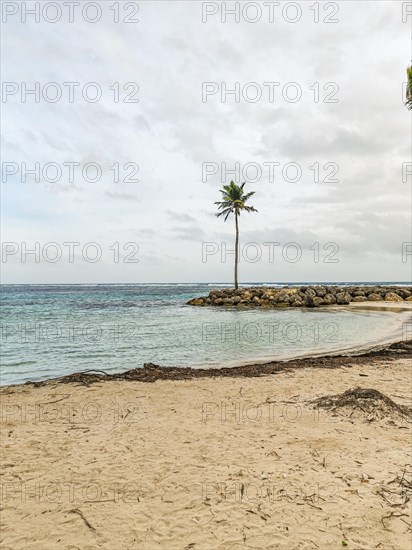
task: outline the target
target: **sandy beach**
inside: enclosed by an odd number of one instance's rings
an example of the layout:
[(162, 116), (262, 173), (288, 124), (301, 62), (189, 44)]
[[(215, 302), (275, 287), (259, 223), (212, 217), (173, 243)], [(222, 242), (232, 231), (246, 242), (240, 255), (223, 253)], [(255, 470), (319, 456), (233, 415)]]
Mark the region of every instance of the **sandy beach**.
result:
[[(411, 420), (408, 412), (411, 405), (411, 352), (397, 352), (375, 357), (325, 359), (317, 366), (308, 363), (308, 368), (288, 368), (261, 376), (203, 377), (145, 383), (133, 380), (108, 380), (89, 384), (84, 381), (13, 386), (1, 388), (2, 408), (2, 546), (3, 550), (94, 549), (236, 549), (241, 548), (318, 549), (339, 548), (409, 550), (411, 537)], [(313, 400), (356, 388), (376, 389), (394, 402), (367, 398), (332, 410), (315, 406)]]
[(412, 550), (412, 118), (411, 1), (230, 1), (145, 0), (66, 2), (0, 1), (2, 24), (2, 131), (0, 306), (0, 550)]

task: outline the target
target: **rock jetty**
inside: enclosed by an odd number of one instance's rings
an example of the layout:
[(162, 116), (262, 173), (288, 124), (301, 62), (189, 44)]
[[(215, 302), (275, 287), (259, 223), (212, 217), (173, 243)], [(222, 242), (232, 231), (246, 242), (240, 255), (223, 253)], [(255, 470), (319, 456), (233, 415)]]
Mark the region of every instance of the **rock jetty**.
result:
[(298, 307), (315, 307), (333, 305), (346, 305), (352, 302), (384, 301), (389, 302), (412, 302), (412, 287), (376, 286), (301, 286), (297, 287), (285, 287), (281, 288), (259, 287), (232, 289), (212, 290), (208, 296), (191, 299), (186, 304), (197, 306), (212, 306), (244, 308), (254, 307), (271, 308)]

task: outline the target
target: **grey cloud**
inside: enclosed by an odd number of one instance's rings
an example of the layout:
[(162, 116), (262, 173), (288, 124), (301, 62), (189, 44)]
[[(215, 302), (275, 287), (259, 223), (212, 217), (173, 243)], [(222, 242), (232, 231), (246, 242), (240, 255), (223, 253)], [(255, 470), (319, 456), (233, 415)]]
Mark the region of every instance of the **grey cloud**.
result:
[(192, 223), (196, 222), (196, 219), (192, 216), (184, 212), (176, 212), (171, 210), (167, 210), (168, 218), (174, 221), (185, 222)]
[(205, 238), (205, 234), (202, 228), (196, 225), (189, 226), (184, 226), (176, 227), (172, 228), (173, 234), (176, 239), (182, 240), (202, 242)]
[[(113, 240), (114, 235), (125, 242), (143, 239), (156, 243), (156, 249), (146, 257), (144, 279), (201, 279), (192, 251), (201, 240), (233, 242), (234, 224), (215, 219), (215, 200), (219, 200), (220, 178), (201, 182), (201, 162), (300, 162), (306, 173), (297, 184), (262, 181), (252, 185), (259, 214), (241, 218), (241, 240), (261, 242), (339, 242), (345, 261), (338, 266), (340, 278), (357, 278), (359, 265), (364, 265), (365, 276), (373, 279), (378, 270), (403, 279), (411, 264), (396, 264), (397, 246), (410, 227), (408, 184), (401, 184), (401, 164), (410, 160), (410, 115), (402, 104), (401, 92), (410, 43), (410, 26), (401, 23), (401, 2), (339, 2), (339, 24), (315, 24), (309, 2), (302, 3), (304, 18), (294, 25), (281, 20), (279, 7), (275, 23), (220, 23), (220, 15), (203, 25), (198, 2), (144, 2), (139, 25), (115, 25), (107, 21), (95, 24), (22, 25), (16, 21), (3, 29), (8, 55), (3, 58), (3, 79), (10, 81), (99, 81), (107, 92), (114, 81), (140, 83), (139, 104), (113, 103), (110, 90), (100, 103), (23, 104), (18, 101), (8, 102), (4, 122), (3, 158), (9, 161), (96, 161), (107, 166), (132, 162), (139, 164), (139, 186), (109, 186), (108, 178), (100, 185), (86, 185), (78, 178), (73, 185), (26, 187), (4, 186), (3, 204), (11, 223), (10, 240), (29, 238), (40, 240), (51, 234), (76, 233), (77, 240)], [(298, 104), (289, 104), (278, 97), (274, 103), (222, 103), (217, 95), (208, 104), (201, 101), (201, 82), (300, 81), (304, 95)], [(308, 166), (329, 161), (340, 163), (339, 184), (313, 183)], [(313, 103), (311, 84), (335, 81), (340, 87), (338, 104)], [(266, 278), (256, 265), (253, 272), (256, 279)], [(90, 266), (90, 276), (102, 276)], [(294, 272), (285, 270), (282, 277), (294, 276)], [(73, 271), (73, 280), (83, 275)], [(371, 265), (360, 261), (367, 256)]]
[(304, 136), (296, 134), (280, 142), (278, 146), (278, 150), (281, 154), (300, 159), (311, 156), (316, 158), (322, 155), (333, 155), (334, 157), (344, 155), (360, 156), (373, 155), (386, 151), (388, 147), (388, 141), (377, 135), (371, 136), (366, 134), (358, 129), (354, 130), (342, 127), (337, 127), (332, 130), (332, 138), (326, 135), (322, 136), (321, 141), (315, 136), (308, 135)]

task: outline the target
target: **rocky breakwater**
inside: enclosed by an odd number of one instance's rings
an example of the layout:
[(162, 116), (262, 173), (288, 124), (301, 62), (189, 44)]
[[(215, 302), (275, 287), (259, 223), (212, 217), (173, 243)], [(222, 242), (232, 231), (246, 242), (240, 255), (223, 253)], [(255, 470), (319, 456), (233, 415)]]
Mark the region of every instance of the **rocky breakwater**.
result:
[(412, 287), (374, 286), (347, 286), (343, 287), (335, 286), (302, 286), (293, 288), (287, 287), (279, 288), (261, 287), (213, 290), (205, 297), (195, 298), (187, 302), (188, 305), (201, 306), (214, 306), (244, 308), (253, 307), (272, 308), (295, 307), (314, 307), (334, 305), (346, 305), (352, 302), (374, 302), (378, 301), (395, 302), (412, 302)]

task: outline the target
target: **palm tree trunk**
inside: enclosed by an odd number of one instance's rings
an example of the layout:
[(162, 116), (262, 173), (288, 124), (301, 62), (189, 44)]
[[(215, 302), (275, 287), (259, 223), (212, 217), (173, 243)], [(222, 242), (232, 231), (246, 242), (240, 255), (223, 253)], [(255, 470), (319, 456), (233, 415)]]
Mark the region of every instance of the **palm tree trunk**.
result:
[(238, 265), (239, 257), (238, 259), (239, 247), (239, 236), (238, 217), (238, 213), (236, 209), (235, 214), (236, 233), (235, 248), (235, 271), (234, 275), (235, 279), (235, 289), (238, 289)]

